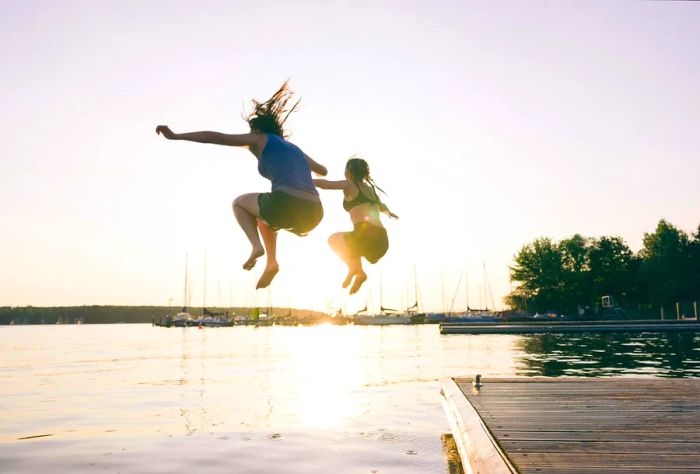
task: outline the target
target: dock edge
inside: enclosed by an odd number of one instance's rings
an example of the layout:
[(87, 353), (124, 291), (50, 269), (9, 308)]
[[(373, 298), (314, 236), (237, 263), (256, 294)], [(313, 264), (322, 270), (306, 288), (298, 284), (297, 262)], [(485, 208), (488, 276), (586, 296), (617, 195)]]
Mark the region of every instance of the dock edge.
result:
[(518, 472), (507, 459), (492, 437), (476, 410), (471, 406), (466, 397), (454, 380), (450, 378), (442, 383), (441, 391), (443, 406), (466, 474), (510, 474)]

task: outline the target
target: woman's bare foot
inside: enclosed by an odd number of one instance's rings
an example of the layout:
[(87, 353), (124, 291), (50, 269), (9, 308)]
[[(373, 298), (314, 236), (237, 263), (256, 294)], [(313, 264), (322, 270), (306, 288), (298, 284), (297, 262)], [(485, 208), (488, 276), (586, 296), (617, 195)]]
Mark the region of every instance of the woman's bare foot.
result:
[(355, 275), (355, 273), (351, 271), (350, 270), (342, 284), (342, 288), (347, 288), (350, 284), (351, 283), (353, 278)]
[(363, 272), (361, 271), (354, 275), (356, 276), (355, 277), (354, 282), (351, 289), (349, 294), (351, 295), (357, 293), (362, 285), (367, 279), (367, 275)]
[(264, 249), (261, 245), (260, 247), (253, 247), (249, 258), (243, 265), (243, 270), (251, 270), (255, 265), (258, 258), (264, 255)]
[(280, 269), (277, 263), (271, 265), (268, 263), (256, 286), (256, 289), (266, 288), (271, 282)]

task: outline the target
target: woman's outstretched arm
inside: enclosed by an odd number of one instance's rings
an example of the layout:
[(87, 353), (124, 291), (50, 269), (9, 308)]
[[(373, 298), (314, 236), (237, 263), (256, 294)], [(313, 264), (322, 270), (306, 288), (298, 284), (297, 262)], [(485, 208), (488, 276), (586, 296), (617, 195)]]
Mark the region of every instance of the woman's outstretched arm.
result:
[(349, 189), (352, 183), (346, 180), (332, 181), (327, 180), (323, 179), (314, 179), (313, 182), (315, 186), (321, 189), (334, 190), (345, 190)]
[(327, 171), (326, 167), (318, 163), (311, 158), (307, 155), (305, 154), (304, 156), (312, 171), (318, 175), (322, 176), (326, 176), (327, 175)]
[(184, 133), (174, 133), (167, 125), (159, 125), (156, 129), (156, 133), (162, 135), (166, 138), (172, 140), (183, 140), (204, 143), (232, 146), (259, 146), (262, 139), (267, 138), (263, 135), (257, 134), (226, 134), (210, 131), (203, 131)]

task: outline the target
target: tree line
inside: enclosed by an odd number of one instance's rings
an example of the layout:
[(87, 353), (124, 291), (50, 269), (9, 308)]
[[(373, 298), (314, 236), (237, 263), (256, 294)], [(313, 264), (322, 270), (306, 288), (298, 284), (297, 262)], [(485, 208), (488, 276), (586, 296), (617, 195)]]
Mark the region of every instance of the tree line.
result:
[(510, 279), (515, 283), (513, 291), (503, 299), (512, 309), (534, 312), (554, 311), (567, 314), (575, 314), (582, 308), (589, 312), (596, 312), (604, 296), (609, 296), (615, 305), (643, 315), (658, 315), (662, 307), (675, 315), (676, 302), (684, 304), (684, 312), (688, 313), (688, 306), (700, 298), (700, 225), (695, 233), (689, 235), (662, 218), (652, 233), (644, 233), (642, 249), (634, 253), (622, 238), (614, 236), (591, 238), (577, 234), (558, 242), (546, 237), (539, 238), (523, 246), (515, 256), (510, 271)]
[[(94, 305), (90, 306), (56, 307), (0, 307), (0, 325), (5, 324), (53, 324), (60, 323), (71, 324), (79, 322), (85, 324), (136, 323), (151, 323), (154, 318), (177, 314), (182, 308), (178, 307), (158, 306), (103, 306)], [(324, 314), (313, 310), (273, 307), (270, 312), (273, 315), (284, 315), (291, 314), (292, 316), (311, 315), (317, 316)], [(248, 316), (253, 312), (254, 308), (237, 307), (233, 308), (223, 308), (209, 307), (206, 311), (210, 314), (234, 314)], [(202, 308), (190, 308), (189, 312), (195, 317), (203, 314)]]

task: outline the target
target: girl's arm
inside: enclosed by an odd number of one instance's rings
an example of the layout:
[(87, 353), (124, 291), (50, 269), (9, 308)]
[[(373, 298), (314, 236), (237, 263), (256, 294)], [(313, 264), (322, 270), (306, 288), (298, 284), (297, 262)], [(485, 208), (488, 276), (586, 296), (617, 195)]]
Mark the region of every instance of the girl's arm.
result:
[(399, 217), (395, 214), (389, 210), (389, 209), (384, 203), (380, 201), (379, 204), (380, 211), (385, 214), (389, 217), (394, 219), (398, 219)]
[(305, 154), (304, 156), (312, 171), (318, 175), (322, 176), (326, 176), (327, 174), (327, 169), (322, 165), (318, 163), (311, 158), (307, 155)]
[(349, 189), (352, 183), (346, 180), (335, 181), (331, 181), (323, 179), (314, 179), (313, 182), (316, 187), (321, 189), (336, 190), (341, 190), (345, 191), (345, 190)]
[(166, 138), (172, 140), (184, 140), (196, 142), (232, 146), (259, 146), (262, 140), (266, 138), (263, 134), (225, 134), (217, 132), (208, 131), (204, 131), (176, 134), (167, 126), (161, 125), (156, 128), (156, 134), (161, 134)]

